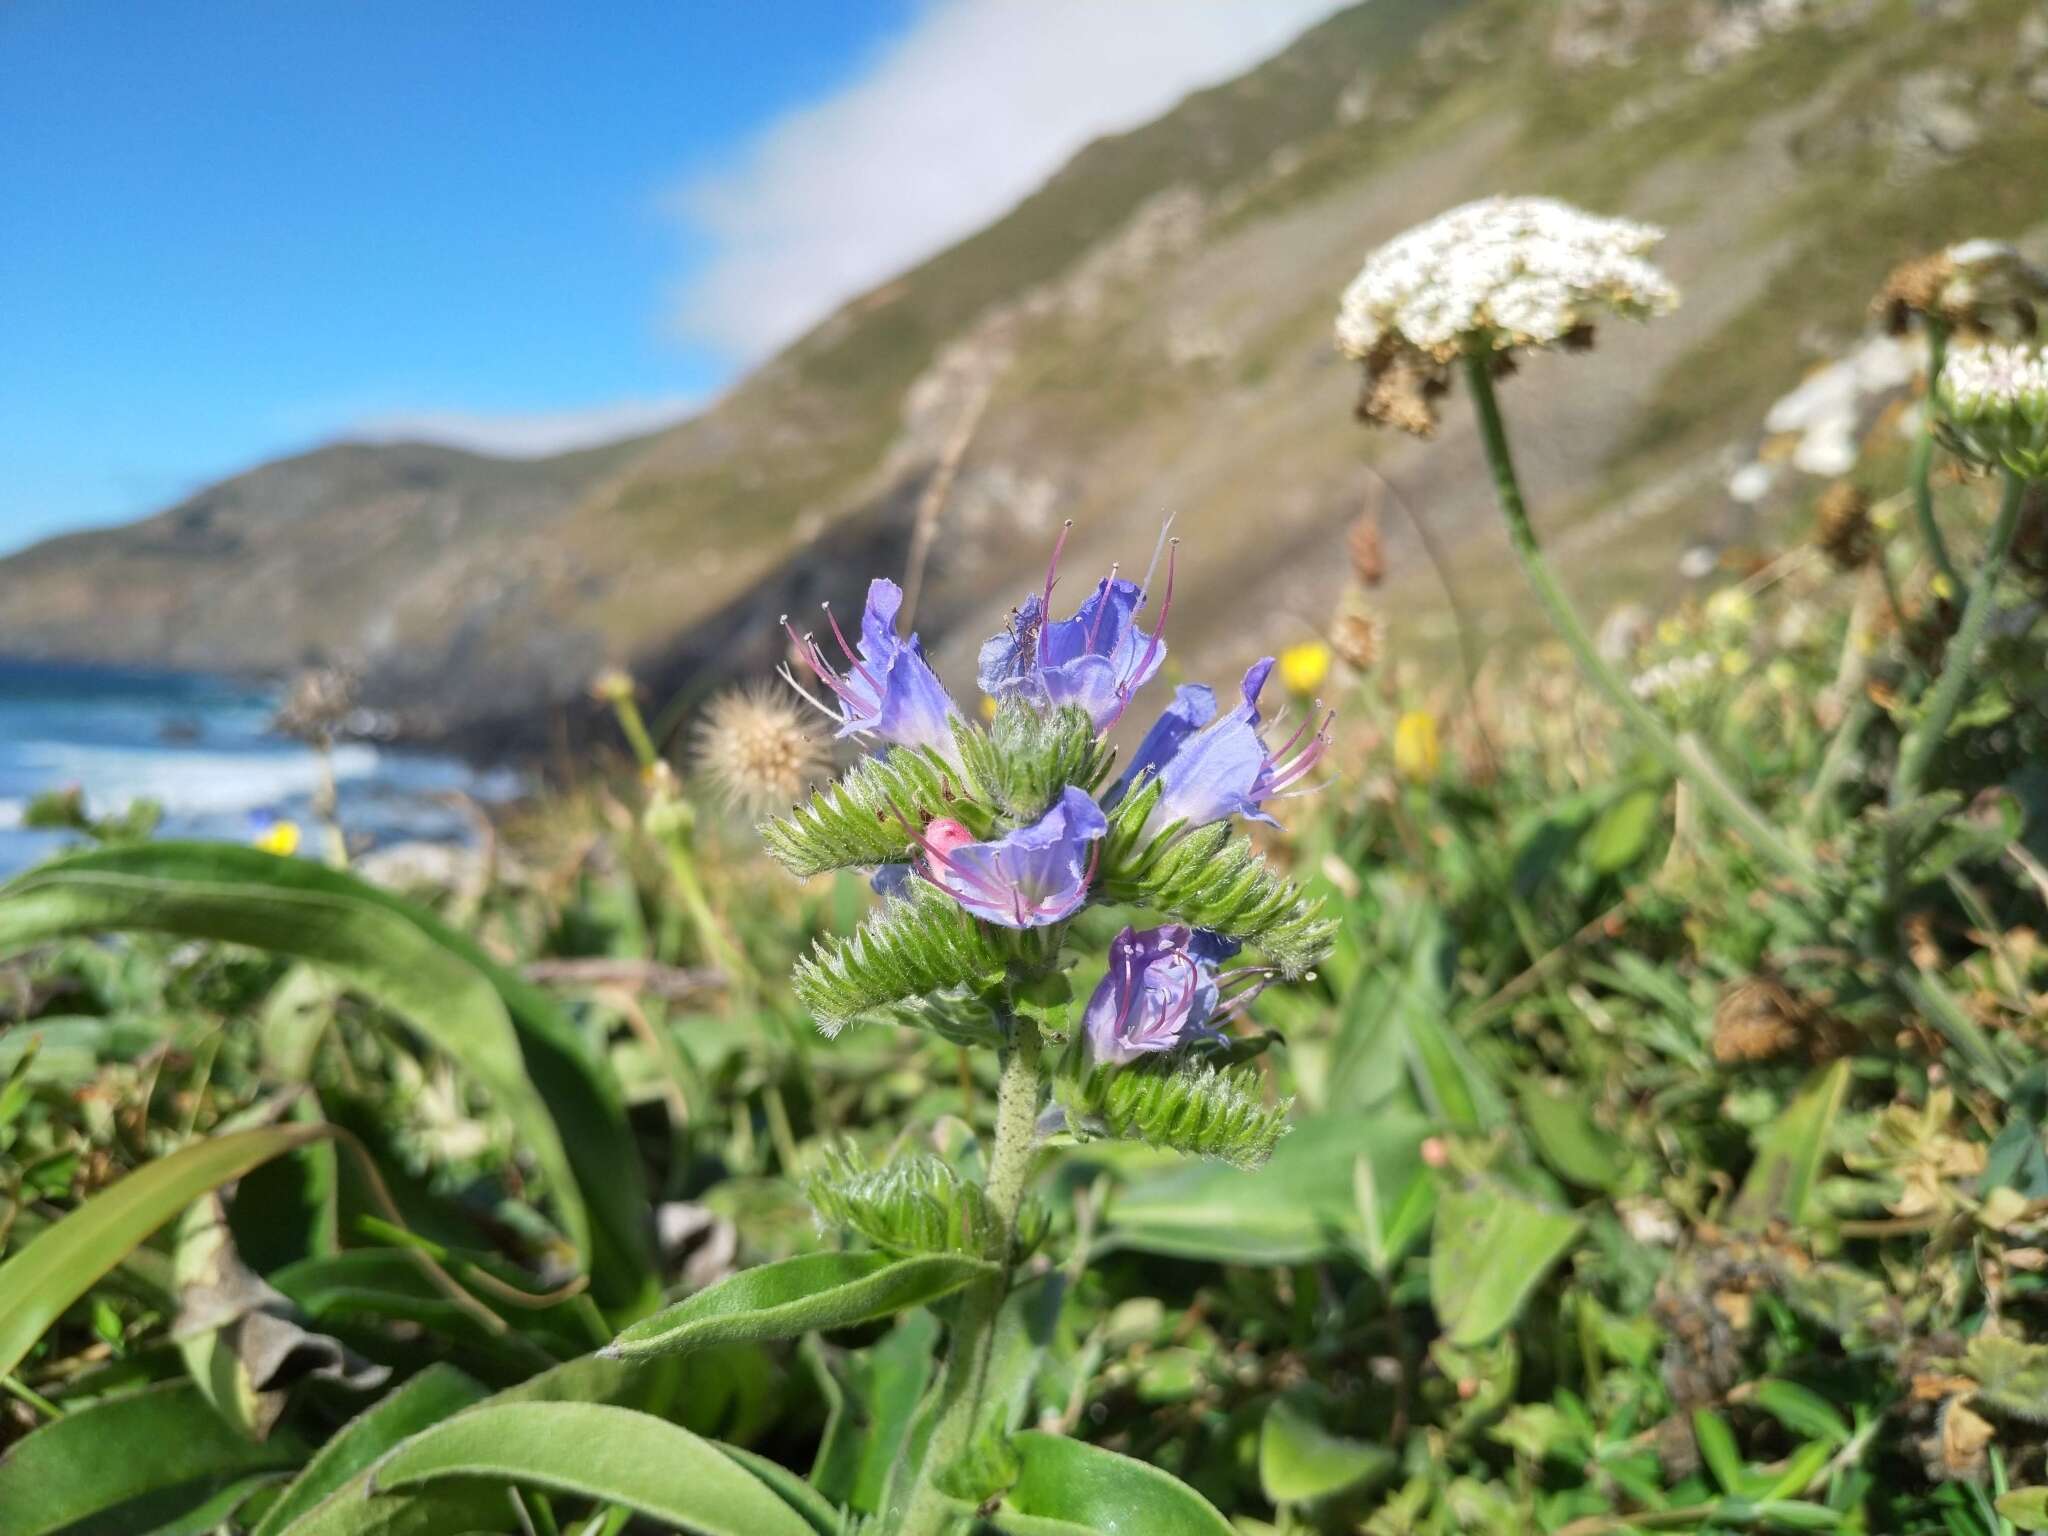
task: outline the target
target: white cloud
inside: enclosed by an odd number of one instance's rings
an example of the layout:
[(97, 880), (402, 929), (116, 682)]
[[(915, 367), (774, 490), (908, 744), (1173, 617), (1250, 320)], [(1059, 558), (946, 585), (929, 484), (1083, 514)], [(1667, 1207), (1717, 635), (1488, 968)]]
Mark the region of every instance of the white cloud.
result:
[(664, 427), (688, 416), (703, 403), (695, 397), (670, 397), (657, 399), (618, 401), (590, 407), (549, 412), (400, 411), (375, 414), (356, 421), (342, 436), (374, 442), (421, 441), (443, 444), (499, 457), (535, 458), (601, 444)]
[(672, 198), (681, 218), (714, 246), (708, 266), (685, 282), (675, 315), (682, 334), (749, 362), (794, 338), (842, 302), (995, 218), (1025, 196), (1089, 139), (1147, 122), (1193, 89), (1229, 78), (1279, 49), (1306, 27), (1339, 8), (1342, 0), (932, 0), (912, 26), (842, 91), (775, 121), (731, 164), (687, 183)]

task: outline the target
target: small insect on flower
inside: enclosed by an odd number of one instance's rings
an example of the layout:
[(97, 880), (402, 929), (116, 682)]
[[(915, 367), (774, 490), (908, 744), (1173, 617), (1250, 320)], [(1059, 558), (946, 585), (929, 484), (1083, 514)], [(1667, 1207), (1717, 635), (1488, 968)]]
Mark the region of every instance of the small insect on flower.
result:
[(791, 806), (824, 773), (829, 761), (826, 749), (791, 701), (759, 684), (725, 691), (712, 700), (695, 731), (693, 761), (700, 774), (710, 780), (726, 803), (751, 814)]
[(1824, 492), (1816, 506), (1814, 541), (1835, 568), (1845, 572), (1857, 569), (1869, 563), (1878, 549), (1877, 531), (1872, 520), (1870, 499), (1862, 489), (1851, 481), (1837, 481)]
[(1991, 344), (1958, 348), (1950, 353), (1937, 387), (1938, 430), (1952, 452), (1985, 468), (2004, 468), (2025, 479), (2048, 478), (2048, 357), (2039, 346)]
[(1337, 348), (1365, 368), (1359, 416), (1427, 437), (1437, 425), (1434, 402), (1447, 389), (1449, 364), (1470, 349), (1508, 355), (1525, 348), (1583, 348), (1591, 344), (1594, 322), (1605, 313), (1636, 319), (1670, 311), (1679, 300), (1675, 287), (1645, 256), (1664, 236), (1655, 226), (1593, 215), (1554, 199), (1492, 198), (1461, 206), (1395, 238), (1370, 256), (1343, 296), (1336, 325)]
[(1396, 772), (1410, 784), (1427, 785), (1436, 779), (1441, 767), (1441, 747), (1436, 719), (1432, 714), (1422, 711), (1408, 711), (1400, 717), (1394, 733), (1392, 751)]

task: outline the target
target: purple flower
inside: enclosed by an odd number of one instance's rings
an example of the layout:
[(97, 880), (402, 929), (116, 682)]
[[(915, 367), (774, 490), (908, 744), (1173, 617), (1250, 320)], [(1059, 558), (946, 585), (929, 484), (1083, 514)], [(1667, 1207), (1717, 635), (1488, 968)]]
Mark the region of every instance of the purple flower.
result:
[(1165, 763), (1176, 755), (1187, 738), (1214, 718), (1216, 706), (1214, 691), (1204, 684), (1184, 684), (1176, 689), (1174, 699), (1149, 729), (1134, 754), (1129, 767), (1105, 797), (1105, 804), (1113, 807), (1123, 799), (1127, 792), (1158, 772)]
[(837, 704), (828, 704), (808, 694), (785, 669), (788, 681), (838, 724), (837, 736), (870, 735), (890, 744), (931, 748), (951, 762), (957, 752), (950, 722), (959, 712), (925, 658), (918, 636), (898, 637), (895, 625), (902, 601), (902, 590), (891, 580), (877, 579), (870, 583), (857, 652), (847, 641), (828, 605), (826, 611), (833, 635), (849, 666), (843, 674), (835, 669), (813, 636), (799, 636), (786, 617), (783, 622), (802, 658), (833, 695)]
[(1106, 817), (1093, 798), (1072, 785), (1036, 822), (988, 842), (966, 841), (971, 835), (959, 823), (943, 818), (932, 821), (918, 837), (924, 855), (922, 872), (977, 917), (1010, 928), (1030, 928), (1062, 921), (1083, 905), (1099, 851), (1092, 846), (1108, 831)]
[(1204, 724), (1213, 706), (1183, 690), (1142, 742), (1131, 772), (1117, 788), (1118, 796), (1154, 772), (1162, 782), (1161, 796), (1147, 818), (1146, 833), (1151, 836), (1179, 822), (1189, 829), (1238, 815), (1276, 825), (1260, 807), (1264, 802), (1283, 794), (1311, 771), (1329, 746), (1329, 715), (1316, 727), (1313, 715), (1279, 748), (1269, 748), (1261, 734), (1258, 696), (1275, 661), (1268, 656), (1248, 669), (1241, 686), (1242, 704), (1222, 718)]
[(1149, 635), (1135, 621), (1149, 594), (1141, 584), (1117, 578), (1114, 567), (1068, 620), (1050, 621), (1049, 608), (1060, 551), (1067, 534), (1062, 530), (1043, 595), (1033, 594), (1018, 608), (1007, 628), (984, 644), (979, 655), (979, 680), (982, 690), (998, 700), (1017, 695), (1050, 708), (1079, 707), (1086, 710), (1097, 729), (1106, 730), (1119, 719), (1131, 696), (1157, 673), (1166, 652), (1160, 634), (1171, 601), (1173, 570), (1171, 554), (1158, 624)]
[(1142, 1056), (1171, 1050), (1193, 1037), (1213, 1033), (1206, 1026), (1217, 1008), (1219, 992), (1215, 963), (1236, 946), (1215, 936), (1175, 924), (1141, 931), (1128, 927), (1111, 942), (1108, 969), (1086, 1007), (1082, 1021), (1089, 1057), (1094, 1063), (1127, 1064)]

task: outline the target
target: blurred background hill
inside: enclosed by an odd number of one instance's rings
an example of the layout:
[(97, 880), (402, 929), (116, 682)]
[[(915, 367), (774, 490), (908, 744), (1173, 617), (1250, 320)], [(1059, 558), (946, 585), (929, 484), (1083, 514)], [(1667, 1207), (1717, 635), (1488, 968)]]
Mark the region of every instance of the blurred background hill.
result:
[(1669, 227), (1661, 259), (1686, 294), (1673, 322), (1601, 335), (1611, 366), (1564, 375), (1540, 358), (1507, 391), (1539, 515), (1587, 602), (1678, 582), (1682, 551), (1743, 541), (1757, 520), (1789, 515), (1818, 488), (1787, 437), (1763, 438), (1771, 406), (1816, 367), (1855, 357), (1877, 284), (1896, 261), (1962, 236), (2028, 237), (2043, 220), (2039, 168), (2048, 158), (2048, 7), (2026, 0), (1371, 0), (1318, 25), (1274, 57), (1133, 131), (1092, 144), (1002, 219), (850, 303), (681, 425), (591, 450), (523, 461), (416, 443), (340, 443), (250, 469), (131, 526), (54, 538), (0, 562), (0, 655), (243, 672), (339, 663), (362, 673), (364, 703), (398, 712), (406, 735), (488, 751), (539, 745), (557, 705), (573, 733), (592, 672), (620, 661), (661, 690), (772, 665), (778, 614), (857, 600), (866, 572), (904, 569), (921, 503), (939, 507), (918, 623), (959, 664), (1029, 582), (1063, 517), (1077, 520), (1072, 570), (1145, 561), (1163, 517), (1194, 549), (1186, 611), (1230, 618), (1175, 637), (1176, 656), (1195, 668), (1319, 632), (1346, 577), (1346, 531), (1369, 509), (1385, 518), (1388, 616), (1417, 643), (1447, 636), (1444, 595), (1411, 520), (1432, 530), (1480, 627), (1497, 635), (1518, 622), (1476, 452), (1435, 452), (1349, 423), (1354, 380), (1328, 343), (1336, 296), (1371, 245), (1451, 204), (1493, 192), (1550, 193)]

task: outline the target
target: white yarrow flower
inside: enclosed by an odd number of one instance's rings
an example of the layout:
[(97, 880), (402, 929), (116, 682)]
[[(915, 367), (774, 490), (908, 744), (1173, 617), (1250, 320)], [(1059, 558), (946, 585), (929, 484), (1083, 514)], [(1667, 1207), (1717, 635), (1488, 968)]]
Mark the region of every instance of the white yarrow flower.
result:
[(1678, 303), (1677, 290), (1645, 256), (1663, 237), (1663, 230), (1633, 221), (1596, 216), (1549, 198), (1495, 198), (1464, 205), (1395, 238), (1372, 255), (1343, 296), (1336, 331), (1339, 348), (1363, 361), (1392, 336), (1445, 361), (1455, 356), (1469, 338), (1496, 348), (1557, 345), (1605, 312), (1636, 318), (1668, 311)]
[(1664, 236), (1653, 226), (1593, 215), (1551, 198), (1496, 198), (1464, 205), (1403, 234), (1373, 253), (1343, 295), (1336, 326), (1338, 348), (1364, 365), (1365, 385), (1360, 415), (1427, 437), (1436, 423), (1432, 401), (1448, 387), (1448, 365), (1470, 347), (1505, 354), (1520, 348), (1588, 344), (1594, 320), (1605, 313), (1640, 318), (1668, 311), (1679, 301), (1675, 287), (1645, 256)]

